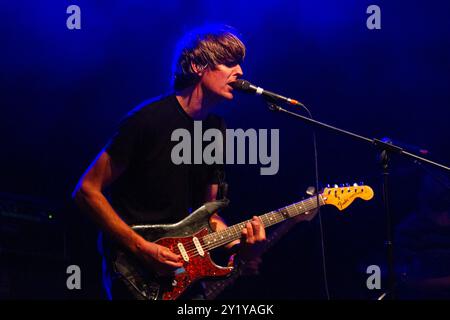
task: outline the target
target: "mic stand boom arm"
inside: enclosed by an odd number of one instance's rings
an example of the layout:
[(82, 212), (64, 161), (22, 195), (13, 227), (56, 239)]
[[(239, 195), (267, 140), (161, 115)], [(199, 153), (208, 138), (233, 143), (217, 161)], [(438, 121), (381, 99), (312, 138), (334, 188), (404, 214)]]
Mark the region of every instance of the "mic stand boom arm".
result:
[(399, 154), (417, 161), (431, 165), (444, 170), (445, 171), (450, 172), (450, 167), (444, 165), (424, 158), (403, 150), (402, 148), (393, 144), (384, 142), (376, 138), (372, 139), (329, 125), (287, 110), (277, 105), (272, 102), (268, 102), (270, 110), (275, 111), (283, 112), (289, 114), (302, 120), (308, 124), (324, 129), (328, 129), (332, 131), (337, 132), (344, 135), (350, 136), (358, 140), (364, 141), (373, 145), (382, 151), (385, 150), (388, 152)]
[(383, 195), (383, 203), (386, 216), (386, 241), (387, 253), (388, 275), (388, 292), (390, 293), (391, 299), (395, 298), (394, 292), (395, 284), (395, 274), (394, 265), (392, 223), (392, 218), (389, 207), (388, 188), (389, 162), (390, 153), (402, 155), (420, 164), (425, 163), (436, 167), (442, 169), (447, 172), (450, 172), (450, 168), (446, 166), (405, 151), (400, 147), (393, 144), (384, 142), (378, 139), (372, 139), (329, 125), (287, 110), (279, 106), (272, 101), (266, 99), (269, 109), (272, 111), (282, 112), (290, 115), (302, 120), (308, 124), (317, 127), (330, 130), (370, 144), (381, 150), (381, 160), (383, 181), (382, 185)]

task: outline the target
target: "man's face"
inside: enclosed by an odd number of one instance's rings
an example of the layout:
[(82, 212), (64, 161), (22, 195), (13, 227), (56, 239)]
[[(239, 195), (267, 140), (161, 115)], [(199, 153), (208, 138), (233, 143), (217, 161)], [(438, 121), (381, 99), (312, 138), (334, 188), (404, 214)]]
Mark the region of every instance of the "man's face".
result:
[(231, 65), (228, 66), (223, 64), (218, 64), (214, 69), (210, 68), (206, 69), (200, 80), (203, 87), (213, 94), (226, 99), (231, 100), (233, 97), (232, 91), (233, 89), (230, 85), (230, 83), (236, 80), (244, 74), (239, 64)]

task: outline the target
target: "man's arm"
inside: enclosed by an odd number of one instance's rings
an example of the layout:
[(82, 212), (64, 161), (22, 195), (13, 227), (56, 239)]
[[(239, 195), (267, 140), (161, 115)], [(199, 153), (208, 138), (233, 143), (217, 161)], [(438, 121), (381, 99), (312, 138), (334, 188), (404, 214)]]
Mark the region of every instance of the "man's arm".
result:
[(80, 208), (90, 216), (99, 226), (122, 246), (134, 254), (146, 263), (153, 267), (160, 273), (165, 273), (182, 266), (181, 257), (175, 254), (165, 247), (147, 241), (142, 237), (131, 229), (119, 216), (115, 211), (104, 195), (103, 190), (119, 177), (126, 170), (126, 165), (121, 165), (114, 162), (107, 152), (102, 151), (80, 180), (73, 194), (73, 198)]

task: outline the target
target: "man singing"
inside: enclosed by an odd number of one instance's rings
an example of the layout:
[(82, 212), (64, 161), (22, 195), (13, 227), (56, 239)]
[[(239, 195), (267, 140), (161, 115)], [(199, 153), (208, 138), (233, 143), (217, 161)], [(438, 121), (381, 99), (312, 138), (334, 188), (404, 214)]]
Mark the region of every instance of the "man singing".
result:
[[(194, 121), (202, 121), (202, 129), (215, 128), (224, 131), (225, 126), (221, 118), (211, 113), (213, 107), (223, 100), (234, 99), (230, 83), (242, 76), (243, 72), (240, 65), (245, 55), (245, 45), (230, 29), (219, 27), (200, 28), (186, 35), (181, 41), (175, 56), (173, 72), (173, 92), (146, 102), (131, 111), (122, 121), (116, 132), (79, 181), (73, 196), (78, 205), (96, 221), (103, 233), (104, 278), (109, 299), (149, 299), (141, 290), (132, 290), (136, 285), (126, 270), (114, 264), (113, 259), (116, 249), (126, 251), (155, 273), (162, 275), (170, 275), (183, 266), (182, 257), (165, 247), (146, 240), (129, 227), (134, 224), (168, 224), (177, 222), (186, 217), (191, 210), (217, 198), (220, 182), (224, 175), (222, 165), (192, 164), (175, 165), (171, 159), (171, 152), (175, 142), (171, 140), (172, 131), (180, 128), (187, 129), (193, 137)], [(265, 241), (265, 230), (260, 220), (255, 217), (243, 229), (238, 254), (242, 261), (252, 261), (256, 246)], [(214, 231), (226, 228), (225, 222), (215, 213), (209, 221)], [(106, 197), (106, 189), (110, 189), (110, 197)]]

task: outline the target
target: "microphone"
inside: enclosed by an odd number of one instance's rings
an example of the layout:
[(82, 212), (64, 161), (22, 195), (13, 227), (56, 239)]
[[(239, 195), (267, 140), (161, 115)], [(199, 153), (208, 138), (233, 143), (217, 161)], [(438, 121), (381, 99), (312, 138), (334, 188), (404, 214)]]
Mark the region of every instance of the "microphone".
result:
[(303, 104), (296, 100), (289, 98), (283, 96), (264, 89), (256, 86), (252, 84), (248, 81), (241, 79), (239, 79), (229, 84), (235, 89), (242, 91), (246, 93), (261, 95), (266, 98), (273, 101), (280, 101), (288, 104), (305, 107)]

